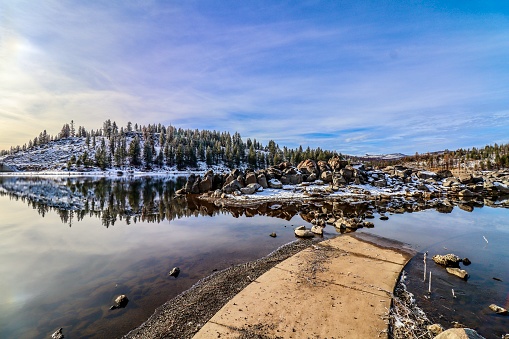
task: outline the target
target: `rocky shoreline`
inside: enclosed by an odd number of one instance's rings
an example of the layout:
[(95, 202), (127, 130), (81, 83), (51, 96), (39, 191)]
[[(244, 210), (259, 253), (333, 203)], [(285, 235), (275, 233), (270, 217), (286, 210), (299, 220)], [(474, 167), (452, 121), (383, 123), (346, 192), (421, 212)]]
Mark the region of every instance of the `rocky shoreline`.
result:
[[(257, 171), (235, 169), (228, 173), (216, 173), (209, 171), (202, 176), (191, 174), (185, 185), (177, 194), (200, 194), (203, 199), (215, 199), (220, 198), (234, 200), (267, 200), (267, 194), (262, 194), (266, 189), (290, 192), (290, 197), (323, 199), (338, 196), (364, 196), (368, 199), (390, 199), (396, 197), (403, 197), (410, 201), (439, 199), (444, 200), (473, 201), (491, 206), (498, 205), (509, 206), (509, 172), (504, 170), (465, 173), (454, 176), (450, 170), (442, 170), (435, 172), (400, 165), (381, 168), (374, 168), (361, 164), (351, 165), (338, 158), (331, 158), (328, 162), (322, 161), (305, 160), (295, 167), (288, 162)], [(497, 205), (496, 200), (503, 200)]]

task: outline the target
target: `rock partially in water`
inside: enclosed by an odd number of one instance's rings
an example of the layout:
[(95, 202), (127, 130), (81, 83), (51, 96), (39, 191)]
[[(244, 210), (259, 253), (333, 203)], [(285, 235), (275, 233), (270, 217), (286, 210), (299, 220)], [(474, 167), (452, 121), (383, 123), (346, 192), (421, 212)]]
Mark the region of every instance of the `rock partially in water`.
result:
[(125, 308), (127, 305), (129, 301), (129, 300), (126, 295), (120, 295), (116, 297), (114, 305), (110, 307), (110, 310), (113, 310), (119, 308)]
[(51, 337), (53, 339), (63, 339), (64, 337), (63, 332), (63, 328), (58, 329), (56, 332), (54, 332)]
[(311, 232), (315, 234), (322, 235), (323, 235), (323, 226), (315, 225), (313, 225), (311, 229)]
[(168, 274), (169, 276), (173, 276), (173, 277), (177, 278), (180, 273), (180, 268), (178, 267), (174, 267)]
[(434, 255), (432, 258), (434, 262), (440, 265), (448, 267), (458, 267), (459, 269), (459, 264), (462, 260), (461, 258), (454, 254), (448, 254), (444, 255)]
[(269, 235), (274, 238), (278, 236), (277, 235), (275, 232), (273, 232)]
[(463, 260), (462, 258), (462, 263), (466, 266), (470, 265), (471, 263), (471, 262), (468, 258), (464, 258)]
[(381, 220), (385, 220), (384, 221), (389, 219), (389, 217), (385, 215), (381, 215), (379, 219)]
[(489, 307), (492, 311), (498, 314), (505, 315), (509, 314), (508, 313), (508, 310), (495, 304), (493, 304), (489, 305)]
[(446, 267), (446, 271), (450, 274), (457, 276), (462, 279), (465, 279), (465, 281), (468, 277), (468, 272), (459, 268), (451, 267)]
[(310, 238), (314, 237), (314, 233), (309, 230), (304, 227), (306, 226), (298, 226), (294, 231), (295, 235), (299, 237), (306, 238)]
[(484, 337), (480, 335), (474, 330), (467, 328), (453, 328), (445, 331), (436, 336), (435, 339), (485, 339)]
[(444, 329), (442, 325), (438, 324), (427, 325), (427, 330), (433, 334), (433, 336), (436, 336), (444, 331)]

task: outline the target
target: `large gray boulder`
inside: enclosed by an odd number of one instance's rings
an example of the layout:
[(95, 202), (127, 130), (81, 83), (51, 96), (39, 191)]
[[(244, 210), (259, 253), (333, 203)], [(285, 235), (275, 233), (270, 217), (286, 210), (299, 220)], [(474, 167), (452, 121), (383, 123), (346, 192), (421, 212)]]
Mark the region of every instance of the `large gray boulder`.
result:
[(240, 190), (242, 194), (254, 194), (261, 186), (257, 183), (252, 183), (240, 189)]
[(223, 186), (222, 191), (227, 194), (230, 194), (236, 191), (240, 191), (240, 190), (242, 187), (238, 181), (237, 180), (233, 180), (233, 181)]
[(257, 178), (258, 184), (264, 188), (264, 189), (268, 188), (268, 183), (265, 175), (262, 173), (263, 174), (259, 174)]
[(268, 186), (271, 188), (279, 189), (282, 188), (283, 184), (277, 179), (271, 179), (270, 181), (269, 179)]
[(247, 185), (257, 183), (257, 179), (255, 174), (254, 172), (250, 172), (246, 174), (245, 180), (245, 184)]
[(213, 174), (212, 172), (208, 172), (204, 175), (206, 176), (200, 181), (199, 185), (199, 189), (200, 193), (208, 192), (212, 189), (213, 183)]

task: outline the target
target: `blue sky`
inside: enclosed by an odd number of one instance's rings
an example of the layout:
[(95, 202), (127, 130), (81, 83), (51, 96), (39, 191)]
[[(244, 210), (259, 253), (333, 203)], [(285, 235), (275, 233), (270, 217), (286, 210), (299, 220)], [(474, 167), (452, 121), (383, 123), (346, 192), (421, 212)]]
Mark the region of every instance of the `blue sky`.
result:
[(128, 122), (172, 124), (177, 127), (239, 132), (245, 138), (255, 138), (266, 144), (271, 138), (281, 146), (295, 147), (299, 145), (324, 148), (350, 154), (403, 152), (407, 154), (509, 142), (509, 4), (505, 1), (121, 1), (7, 1), (0, 2), (0, 149), (26, 142), (44, 129), (53, 135), (70, 119), (89, 129), (101, 128), (103, 120), (112, 119), (122, 126)]

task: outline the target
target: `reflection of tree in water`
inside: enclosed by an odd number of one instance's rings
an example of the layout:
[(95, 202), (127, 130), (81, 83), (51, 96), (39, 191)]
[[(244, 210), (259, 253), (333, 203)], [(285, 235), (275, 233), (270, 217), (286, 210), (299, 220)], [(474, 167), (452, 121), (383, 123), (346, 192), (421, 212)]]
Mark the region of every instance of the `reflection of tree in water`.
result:
[(367, 214), (380, 213), (402, 213), (431, 208), (443, 213), (450, 213), (455, 206), (449, 201), (432, 200), (428, 201), (418, 201), (401, 197), (396, 197), (389, 200), (372, 199), (360, 197), (351, 202), (326, 200), (309, 201), (267, 202), (251, 206), (224, 206), (221, 201), (205, 201), (191, 195), (176, 197), (175, 192), (185, 184), (186, 178), (163, 177), (121, 178), (64, 178), (0, 177), (0, 195), (24, 201), (43, 217), (50, 211), (56, 212), (63, 223), (71, 226), (87, 217), (99, 218), (105, 227), (113, 226), (119, 220), (128, 224), (140, 222), (161, 222), (193, 216), (213, 216), (219, 214), (229, 214), (236, 218), (243, 216), (250, 217), (261, 215), (289, 220), (298, 214), (306, 221), (312, 223), (317, 220), (327, 221), (340, 217), (364, 219)]
[[(98, 179), (86, 178), (18, 178), (10, 180), (0, 180), (1, 195), (7, 195), (16, 200), (22, 200), (37, 211), (43, 217), (50, 211), (56, 212), (63, 223), (71, 226), (87, 217), (93, 217), (101, 219), (102, 224), (107, 227), (112, 226), (119, 220), (128, 224), (140, 222), (154, 222), (158, 223), (193, 216), (213, 216), (219, 214), (229, 214), (236, 218), (243, 216), (250, 217), (258, 215), (274, 217), (289, 220), (300, 213), (304, 220), (309, 220), (309, 211), (317, 209), (333, 212), (336, 207), (328, 203), (320, 203), (316, 205), (308, 203), (292, 202), (285, 203), (275, 202), (262, 203), (256, 206), (247, 207), (235, 206), (217, 206), (212, 202), (204, 201), (190, 195), (186, 196), (176, 197), (175, 192), (185, 184), (185, 178), (169, 178), (147, 177), (130, 179), (122, 178), (102, 178)], [(341, 209), (350, 208), (345, 204)]]

